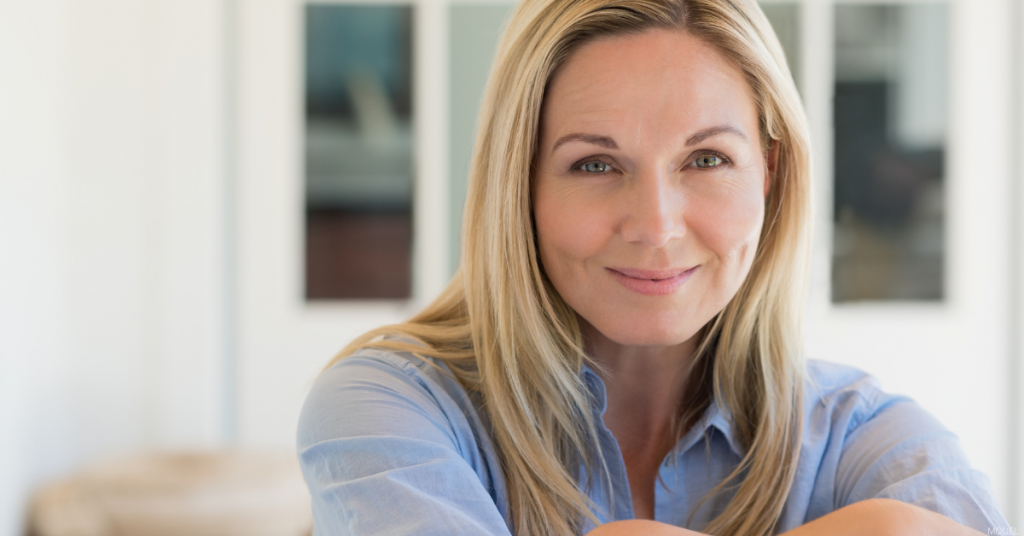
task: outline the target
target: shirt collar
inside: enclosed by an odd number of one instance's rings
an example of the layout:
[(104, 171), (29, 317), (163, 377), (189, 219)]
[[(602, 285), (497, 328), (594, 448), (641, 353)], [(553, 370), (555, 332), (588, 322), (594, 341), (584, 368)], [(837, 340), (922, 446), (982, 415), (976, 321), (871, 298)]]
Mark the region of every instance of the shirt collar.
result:
[[(736, 440), (733, 428), (727, 411), (719, 407), (713, 399), (700, 418), (677, 444), (679, 454), (685, 453), (699, 441), (706, 436), (710, 436), (712, 429), (717, 429), (724, 437), (732, 452), (739, 458), (743, 458), (743, 451)], [(596, 417), (602, 417), (607, 408), (607, 398), (605, 384), (598, 374), (584, 363), (582, 373), (584, 381), (592, 397), (592, 408)]]

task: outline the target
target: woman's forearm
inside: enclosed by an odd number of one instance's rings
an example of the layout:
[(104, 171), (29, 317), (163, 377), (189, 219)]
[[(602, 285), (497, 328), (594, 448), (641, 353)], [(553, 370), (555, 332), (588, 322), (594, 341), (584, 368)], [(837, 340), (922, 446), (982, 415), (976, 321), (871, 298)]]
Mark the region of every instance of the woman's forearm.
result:
[(815, 520), (782, 534), (781, 536), (950, 536), (978, 536), (980, 532), (960, 524), (944, 516), (917, 506), (891, 499), (872, 499), (852, 504), (825, 515)]
[[(890, 499), (871, 499), (852, 504), (823, 516), (811, 522), (782, 534), (781, 536), (978, 536), (982, 533), (958, 523), (944, 516), (910, 504)], [(628, 520), (604, 524), (590, 532), (585, 536), (704, 536), (701, 533), (662, 523), (646, 520)]]

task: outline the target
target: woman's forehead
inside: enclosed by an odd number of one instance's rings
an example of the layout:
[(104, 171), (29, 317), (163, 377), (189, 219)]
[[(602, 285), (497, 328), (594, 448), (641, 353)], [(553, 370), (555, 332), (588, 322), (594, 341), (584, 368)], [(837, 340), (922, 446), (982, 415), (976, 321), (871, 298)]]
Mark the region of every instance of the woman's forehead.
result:
[(644, 125), (655, 134), (689, 137), (703, 129), (722, 124), (734, 124), (752, 139), (756, 139), (757, 109), (751, 90), (742, 72), (715, 48), (690, 34), (681, 31), (657, 29), (629, 35), (603, 38), (587, 43), (573, 53), (551, 81), (545, 99), (543, 114), (544, 135), (547, 144), (570, 131), (612, 129), (630, 124)]

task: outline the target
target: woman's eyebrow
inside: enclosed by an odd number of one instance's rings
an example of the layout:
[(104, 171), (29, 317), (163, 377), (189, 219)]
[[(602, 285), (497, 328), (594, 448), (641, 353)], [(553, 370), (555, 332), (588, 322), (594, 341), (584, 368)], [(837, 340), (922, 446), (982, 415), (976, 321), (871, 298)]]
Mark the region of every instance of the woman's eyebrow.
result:
[(552, 149), (552, 153), (564, 144), (573, 141), (581, 141), (610, 149), (619, 149), (616, 143), (612, 138), (604, 136), (576, 133), (572, 133), (562, 137), (555, 142)]
[[(553, 145), (552, 152), (553, 152), (566, 143), (574, 141), (581, 141), (592, 144), (611, 149), (619, 149), (616, 143), (611, 137), (578, 133), (572, 133), (558, 139)], [(733, 134), (747, 140), (747, 136), (742, 131), (735, 127), (730, 125), (719, 125), (702, 130), (690, 137), (686, 142), (687, 146), (699, 143), (709, 138), (720, 134), (727, 133)]]
[(686, 143), (687, 146), (699, 143), (713, 136), (725, 133), (730, 133), (739, 136), (745, 140), (747, 140), (747, 136), (739, 129), (730, 125), (720, 125), (701, 130), (689, 138)]

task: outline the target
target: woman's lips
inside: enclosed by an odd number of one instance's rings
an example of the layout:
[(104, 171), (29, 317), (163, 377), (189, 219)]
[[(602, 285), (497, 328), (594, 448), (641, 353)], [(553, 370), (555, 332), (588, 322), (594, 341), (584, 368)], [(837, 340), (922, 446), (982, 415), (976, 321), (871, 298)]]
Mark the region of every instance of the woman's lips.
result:
[(656, 270), (658, 271), (621, 268), (605, 268), (617, 281), (628, 289), (641, 294), (654, 296), (671, 294), (685, 282), (697, 269), (699, 265), (688, 269)]

